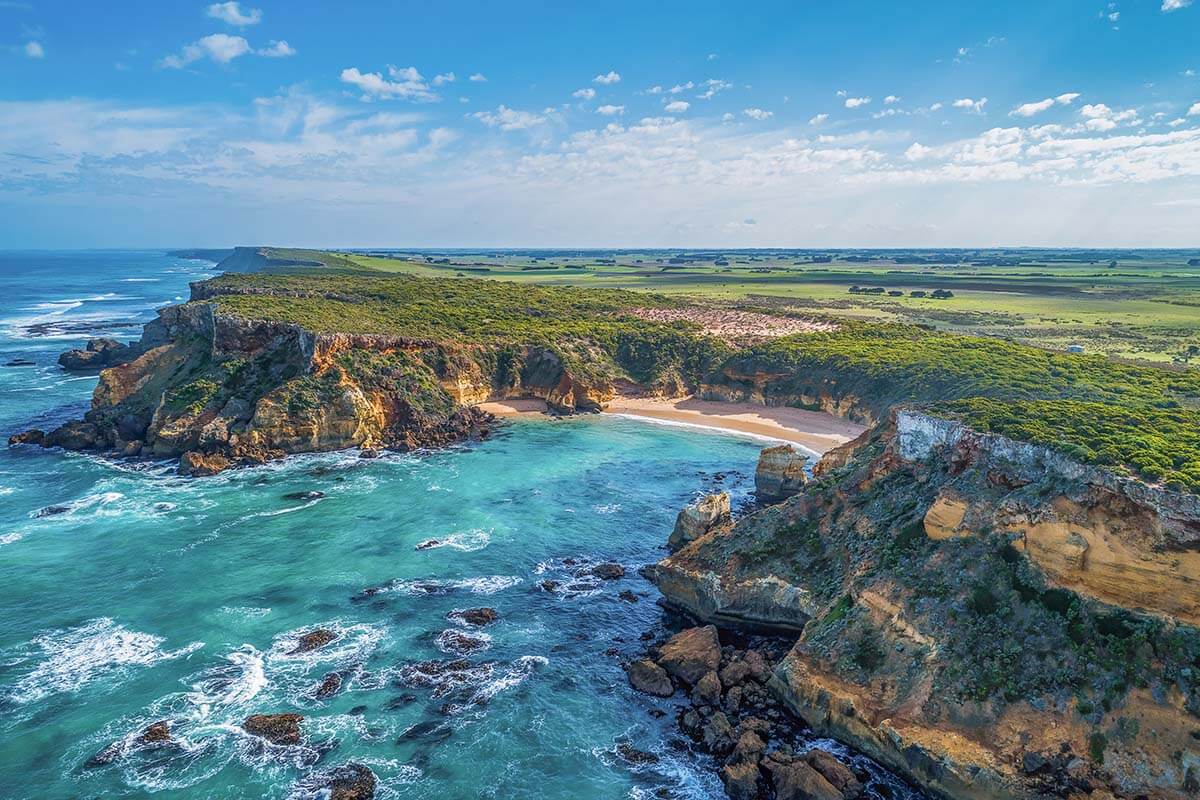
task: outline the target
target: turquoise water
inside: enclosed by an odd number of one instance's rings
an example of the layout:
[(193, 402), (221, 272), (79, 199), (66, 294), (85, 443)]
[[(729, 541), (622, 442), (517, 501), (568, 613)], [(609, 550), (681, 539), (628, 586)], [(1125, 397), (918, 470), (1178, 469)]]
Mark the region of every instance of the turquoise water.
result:
[[(676, 510), (702, 490), (727, 489), (744, 502), (760, 441), (612, 418), (587, 417), (556, 421), (514, 421), (488, 442), (437, 452), (361, 460), (348, 453), (306, 456), (204, 479), (181, 480), (168, 464), (126, 464), (26, 447), (0, 449), (0, 790), (4, 797), (136, 797), (158, 792), (181, 798), (304, 797), (306, 777), (351, 759), (368, 764), (381, 780), (380, 797), (606, 798), (651, 796), (665, 787), (678, 797), (723, 797), (712, 769), (680, 749), (671, 712), (658, 721), (647, 712), (671, 706), (631, 692), (615, 655), (638, 652), (638, 636), (661, 619), (654, 591), (635, 569), (659, 558)], [(95, 379), (66, 375), (53, 364), (57, 352), (84, 340), (74, 325), (146, 318), (154, 305), (186, 294), (186, 280), (204, 276), (211, 265), (143, 253), (0, 256), (0, 363), (26, 357), (37, 366), (0, 368), (0, 424), (5, 435), (36, 422), (46, 426), (84, 408)], [(413, 679), (413, 662), (459, 657), (443, 633), (463, 628), (450, 612), (486, 604), (500, 613), (460, 683), (427, 685)], [(237, 727), (249, 713), (303, 713), (303, 746), (267, 747)], [(88, 757), (160, 720), (169, 720), (176, 745), (142, 750), (102, 767), (86, 768)], [(607, 559), (626, 565), (626, 578), (609, 582), (574, 577), (579, 565)], [(337, 632), (337, 641), (314, 652), (289, 656), (298, 635), (319, 625)], [(614, 755), (622, 740), (662, 756), (658, 764), (631, 766)], [(323, 701), (314, 695), (325, 674), (342, 674), (341, 693)], [(559, 580), (566, 589), (544, 591), (544, 580)], [(637, 593), (638, 603), (619, 598), (623, 589)]]

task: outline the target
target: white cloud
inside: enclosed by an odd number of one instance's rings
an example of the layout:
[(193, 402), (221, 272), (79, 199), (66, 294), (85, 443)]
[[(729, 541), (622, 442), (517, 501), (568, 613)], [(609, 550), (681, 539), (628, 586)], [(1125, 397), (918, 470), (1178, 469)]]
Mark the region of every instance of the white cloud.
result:
[(899, 102), (901, 98), (895, 95), (889, 95), (884, 98), (884, 105), (890, 105)]
[(985, 96), (977, 100), (972, 98), (961, 98), (953, 101), (952, 107), (966, 110), (972, 113), (983, 114), (983, 109), (988, 100)]
[(1200, 116), (1200, 102), (1195, 102), (1190, 108), (1188, 112), (1188, 116)]
[(1046, 98), (1041, 101), (1026, 103), (1019, 106), (1010, 112), (1010, 116), (1031, 117), (1048, 109), (1054, 106), (1055, 102), (1053, 98)]
[(1167, 13), (1186, 8), (1192, 4), (1192, 0), (1163, 0), (1161, 7), (1162, 12)]
[(388, 65), (388, 78), (384, 78), (380, 72), (364, 73), (355, 67), (343, 69), (340, 75), (340, 81), (356, 87), (361, 91), (363, 99), (400, 99), (421, 102), (431, 102), (439, 99), (415, 67), (400, 68)]
[(655, 95), (664, 93), (663, 87), (660, 85), (655, 85), (645, 90), (645, 94)]
[(733, 84), (720, 79), (709, 79), (702, 85), (706, 87), (704, 92), (696, 96), (700, 99), (710, 99), (718, 93), (725, 90), (732, 88)]
[(825, 113), (821, 113), (812, 117), (809, 121), (809, 125), (817, 126), (822, 124), (829, 119), (829, 115)]
[(596, 94), (596, 90), (589, 87), (579, 89), (573, 92), (571, 96), (584, 100), (591, 100), (595, 98)]
[(223, 2), (209, 5), (206, 12), (208, 16), (225, 22), (230, 25), (237, 27), (244, 27), (257, 24), (262, 20), (262, 11), (258, 9), (248, 9), (243, 11), (238, 2)]
[(268, 47), (257, 50), (256, 54), (262, 56), (272, 58), (282, 58), (296, 55), (297, 51), (284, 40), (272, 40)]
[(486, 76), (481, 73), (476, 73), (470, 74), (468, 80), (472, 82), (488, 82)]
[(935, 112), (940, 111), (943, 107), (943, 103), (939, 102), (935, 102), (929, 106), (929, 112)]
[(869, 104), (871, 101), (871, 97), (847, 97), (844, 102), (845, 108), (852, 109)]
[(747, 108), (743, 110), (743, 114), (755, 120), (766, 120), (773, 116), (773, 112), (756, 107), (754, 108)]
[(1085, 120), (1085, 127), (1089, 130), (1097, 132), (1106, 132), (1112, 130), (1120, 123), (1136, 124), (1141, 123), (1136, 110), (1130, 109), (1119, 111), (1115, 111), (1102, 102), (1095, 104), (1087, 104), (1081, 107), (1080, 114)]
[(924, 159), (932, 153), (934, 149), (921, 145), (920, 143), (914, 142), (905, 152), (905, 157), (910, 161), (915, 161)]
[(598, 84), (607, 85), (618, 83), (621, 79), (620, 74), (615, 71), (610, 70), (607, 74), (600, 74), (593, 78), (593, 82)]
[(179, 54), (168, 55), (159, 62), (161, 67), (180, 69), (206, 57), (219, 64), (228, 64), (237, 58), (250, 53), (252, 49), (245, 38), (221, 33), (206, 36), (184, 47)]
[(620, 115), (624, 113), (625, 109), (625, 105), (618, 105), (607, 104), (597, 107), (596, 112), (605, 116), (609, 116)]
[(43, 46), (38, 41), (29, 41), (22, 48), (25, 55), (30, 58), (36, 59), (40, 59), (44, 57), (45, 53)]
[(1167, 123), (1169, 127), (1176, 128), (1185, 124), (1186, 124), (1187, 120), (1183, 118), (1176, 118)]
[(457, 80), (455, 73), (452, 71), (447, 73), (437, 74), (431, 81), (433, 86), (442, 86), (446, 84), (453, 83)]
[(544, 123), (547, 119), (540, 115), (529, 112), (521, 111), (509, 108), (502, 104), (494, 112), (488, 111), (476, 112), (470, 116), (479, 120), (489, 127), (496, 127), (503, 131), (510, 131), (527, 129)]
[(694, 82), (690, 81), (681, 84), (677, 84), (667, 91), (672, 94), (677, 94), (695, 87)]
[(1061, 105), (1070, 105), (1076, 99), (1082, 95), (1077, 92), (1070, 92), (1061, 94), (1055, 97), (1055, 102)]
[(718, 60), (719, 56), (717, 53), (709, 53), (707, 56), (707, 60), (709, 61), (713, 61)]
[(665, 105), (664, 110), (668, 113), (680, 113), (685, 112), (689, 109), (690, 105), (688, 102), (680, 100), (676, 100), (670, 102)]
[(729, 112), (725, 112), (722, 116), (722, 122), (731, 122), (735, 119), (735, 115)]

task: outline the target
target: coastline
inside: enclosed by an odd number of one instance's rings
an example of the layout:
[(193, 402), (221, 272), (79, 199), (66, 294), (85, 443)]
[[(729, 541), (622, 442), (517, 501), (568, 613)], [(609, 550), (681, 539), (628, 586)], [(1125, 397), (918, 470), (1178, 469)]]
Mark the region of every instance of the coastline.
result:
[[(857, 437), (866, 428), (850, 421), (822, 412), (794, 408), (702, 400), (691, 397), (668, 399), (633, 397), (617, 397), (604, 406), (604, 413), (657, 422), (737, 433), (800, 445), (818, 455)], [(549, 409), (545, 402), (537, 399), (518, 399), (483, 403), (475, 407), (499, 417), (523, 416), (546, 413)]]

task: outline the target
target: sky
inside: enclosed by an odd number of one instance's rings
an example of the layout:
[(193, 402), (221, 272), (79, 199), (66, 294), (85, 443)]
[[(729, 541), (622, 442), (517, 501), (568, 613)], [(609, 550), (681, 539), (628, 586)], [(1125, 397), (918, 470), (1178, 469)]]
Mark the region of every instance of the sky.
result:
[(1038, 0), (1034, 2), (668, 2), (267, 2), (65, 2), (0, 0), (0, 248), (210, 247), (255, 244), (327, 247), (701, 247), (1200, 246), (1200, 0)]

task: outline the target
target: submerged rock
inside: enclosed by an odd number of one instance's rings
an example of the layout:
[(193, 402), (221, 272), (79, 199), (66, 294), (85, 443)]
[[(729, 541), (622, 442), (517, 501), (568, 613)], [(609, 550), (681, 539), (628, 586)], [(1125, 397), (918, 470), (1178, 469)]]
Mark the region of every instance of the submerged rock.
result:
[(319, 628), (302, 635), (298, 638), (296, 646), (288, 652), (288, 655), (295, 655), (304, 653), (321, 648), (338, 638), (336, 634), (328, 629)]
[(696, 684), (706, 673), (714, 671), (719, 667), (721, 653), (716, 626), (709, 625), (685, 630), (672, 637), (661, 647), (658, 664), (671, 674), (690, 685)]
[(486, 639), (477, 637), (461, 631), (451, 629), (442, 632), (437, 638), (437, 645), (445, 651), (460, 655), (467, 655), (486, 648), (489, 644)]
[(171, 741), (170, 728), (169, 723), (165, 720), (154, 723), (146, 728), (138, 738), (138, 742), (142, 744), (162, 743)]
[(673, 552), (713, 530), (731, 522), (730, 498), (727, 492), (722, 492), (717, 494), (710, 494), (680, 511), (673, 530), (668, 540), (668, 546)]
[(298, 745), (301, 741), (301, 735), (300, 722), (305, 718), (301, 715), (294, 713), (278, 713), (276, 714), (257, 714), (247, 717), (243, 722), (241, 727), (248, 733), (257, 736), (277, 745)]
[(377, 785), (377, 779), (373, 772), (364, 765), (353, 762), (349, 762), (333, 771), (327, 784), (330, 800), (370, 800), (374, 798)]
[(327, 699), (335, 695), (341, 688), (343, 681), (342, 676), (336, 672), (331, 672), (326, 675), (314, 694), (319, 699)]
[(659, 762), (659, 757), (652, 753), (640, 750), (625, 742), (617, 743), (616, 750), (617, 755), (625, 761), (631, 764), (655, 764)]
[(808, 481), (808, 477), (804, 470), (808, 460), (807, 456), (792, 445), (784, 444), (765, 448), (761, 451), (755, 474), (755, 483), (756, 495), (761, 503), (777, 503), (802, 491)]
[(323, 498), (326, 496), (325, 493), (318, 491), (299, 491), (283, 494), (282, 499), (296, 501), (296, 500), (309, 501)]

